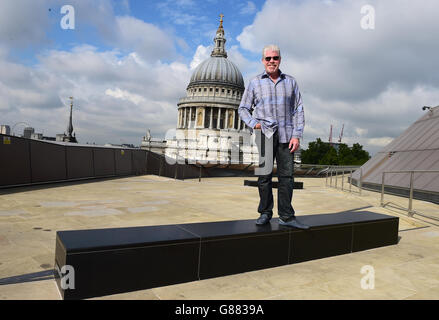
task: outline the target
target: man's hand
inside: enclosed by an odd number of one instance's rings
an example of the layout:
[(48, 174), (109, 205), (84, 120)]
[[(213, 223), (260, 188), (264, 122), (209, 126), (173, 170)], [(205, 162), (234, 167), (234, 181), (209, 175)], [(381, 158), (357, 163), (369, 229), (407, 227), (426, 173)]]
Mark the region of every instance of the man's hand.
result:
[(259, 123), (257, 123), (254, 128), (255, 129), (261, 129), (261, 124)]
[(299, 139), (297, 138), (292, 138), (289, 143), (290, 154), (291, 153), (295, 152), (298, 148), (299, 150), (300, 143)]

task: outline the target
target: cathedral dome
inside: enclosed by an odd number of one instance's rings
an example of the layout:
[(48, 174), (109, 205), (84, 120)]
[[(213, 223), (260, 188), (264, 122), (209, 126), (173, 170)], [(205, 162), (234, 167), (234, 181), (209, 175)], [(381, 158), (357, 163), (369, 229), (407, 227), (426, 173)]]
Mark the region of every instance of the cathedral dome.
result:
[(208, 84), (213, 85), (220, 84), (218, 85), (229, 86), (244, 90), (244, 83), (242, 75), (237, 66), (227, 59), (227, 53), (225, 49), (225, 44), (226, 40), (224, 36), (224, 30), (222, 24), (222, 14), (221, 16), (220, 25), (216, 33), (214, 40), (215, 45), (210, 58), (209, 58), (198, 65), (192, 74), (188, 89), (196, 86)]
[(179, 118), (177, 126), (178, 129), (210, 129), (214, 130), (225, 129), (231, 129), (240, 130), (245, 127), (237, 111), (243, 94), (245, 89), (242, 75), (237, 66), (232, 62), (227, 59), (227, 53), (225, 49), (225, 43), (224, 30), (222, 24), (222, 19), (223, 15), (221, 14), (220, 25), (216, 33), (214, 40), (215, 45), (209, 58), (200, 63), (194, 70), (186, 90), (186, 96), (179, 99), (177, 105), (179, 114)]
[(192, 75), (189, 83), (188, 88), (195, 85), (214, 84), (230, 85), (235, 87), (244, 88), (244, 83), (242, 75), (238, 68), (234, 63), (230, 61), (224, 56), (212, 56), (201, 63), (197, 66)]

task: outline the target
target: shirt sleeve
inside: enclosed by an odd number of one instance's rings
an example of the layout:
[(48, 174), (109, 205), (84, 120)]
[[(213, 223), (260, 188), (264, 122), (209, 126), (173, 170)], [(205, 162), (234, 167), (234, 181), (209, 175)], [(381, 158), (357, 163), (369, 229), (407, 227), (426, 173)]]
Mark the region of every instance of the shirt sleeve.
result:
[(292, 137), (300, 139), (303, 137), (304, 126), (305, 124), (304, 111), (301, 94), (298, 86), (296, 81), (295, 83), (294, 94), (295, 96), (292, 117), (292, 121), (294, 125), (292, 136)]
[(254, 103), (254, 94), (252, 82), (251, 80), (250, 82), (246, 89), (245, 90), (238, 109), (239, 116), (240, 116), (242, 121), (251, 129), (255, 128), (254, 127), (258, 122), (257, 120), (253, 118), (250, 112)]

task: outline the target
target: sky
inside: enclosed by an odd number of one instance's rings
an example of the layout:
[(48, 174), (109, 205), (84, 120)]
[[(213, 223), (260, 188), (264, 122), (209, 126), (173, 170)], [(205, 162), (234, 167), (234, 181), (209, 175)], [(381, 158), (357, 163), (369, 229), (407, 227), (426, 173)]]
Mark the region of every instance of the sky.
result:
[[(250, 79), (264, 70), (261, 61), (261, 50), (265, 44), (278, 44), (282, 54), (281, 71), (296, 77), (302, 96), (306, 120), (302, 148), (317, 138), (328, 141), (330, 128), (333, 124), (333, 141), (337, 141), (344, 124), (342, 143), (359, 143), (372, 155), (396, 138), (424, 113), (422, 106), (435, 106), (439, 104), (439, 42), (437, 38), (439, 31), (439, 2), (435, 0), (410, 1), (406, 0), (275, 0), (259, 1), (203, 0), (151, 1), (135, 0), (0, 0), (0, 124), (9, 125), (17, 135), (22, 134), (24, 126), (30, 126), (47, 137), (66, 132), (69, 114), (69, 97), (74, 96), (73, 125), (79, 143), (127, 143), (139, 146), (148, 129), (153, 137), (164, 138), (168, 130), (175, 129), (177, 122), (177, 101), (184, 96), (192, 73), (198, 64), (209, 57), (222, 12), (228, 58), (238, 66), (247, 85)], [(63, 10), (67, 4), (74, 10)]]

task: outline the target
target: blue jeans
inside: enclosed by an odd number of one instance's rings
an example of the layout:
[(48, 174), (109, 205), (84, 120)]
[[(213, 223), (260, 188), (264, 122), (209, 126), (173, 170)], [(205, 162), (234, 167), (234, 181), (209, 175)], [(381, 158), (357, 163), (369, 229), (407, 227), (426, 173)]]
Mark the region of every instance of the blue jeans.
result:
[[(275, 158), (277, 165), (278, 187), (278, 216), (284, 221), (289, 221), (295, 217), (295, 212), (291, 204), (292, 200), (294, 181), (294, 153), (290, 153), (289, 143), (280, 143), (277, 130), (272, 137), (265, 142), (266, 136), (261, 132), (261, 139), (257, 139), (260, 159), (262, 154), (266, 158), (267, 158), (266, 153), (265, 145), (269, 146), (272, 141), (273, 149), (273, 159), (266, 159), (274, 161)], [(272, 178), (272, 171), (268, 174), (258, 176), (258, 187), (260, 199), (258, 210), (259, 214), (266, 214), (271, 218), (273, 214), (273, 207)]]

